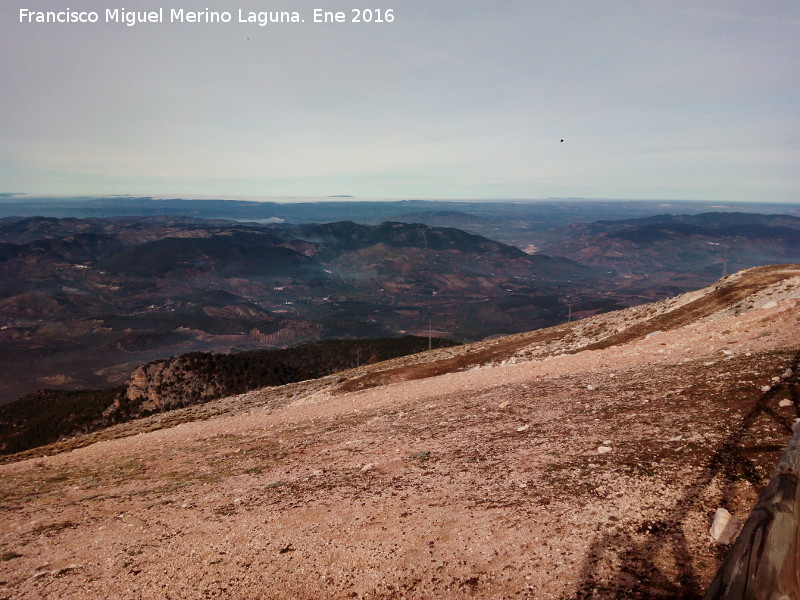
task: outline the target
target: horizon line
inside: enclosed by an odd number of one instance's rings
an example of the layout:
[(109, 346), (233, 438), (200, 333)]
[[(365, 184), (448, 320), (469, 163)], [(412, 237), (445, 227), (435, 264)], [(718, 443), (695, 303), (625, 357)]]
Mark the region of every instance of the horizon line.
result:
[(786, 200), (734, 200), (712, 199), (583, 197), (570, 196), (560, 197), (506, 197), (462, 198), (455, 197), (443, 198), (420, 198), (373, 196), (358, 196), (346, 194), (340, 194), (320, 196), (314, 195), (224, 195), (209, 196), (193, 194), (180, 195), (100, 194), (70, 194), (66, 195), (48, 194), (31, 194), (23, 192), (9, 193), (0, 193), (0, 204), (25, 203), (47, 200), (72, 201), (80, 201), (110, 199), (156, 201), (220, 201), (285, 204), (293, 203), (376, 202), (425, 202), (494, 203), (583, 202), (621, 202), (731, 204), (794, 204), (798, 201)]

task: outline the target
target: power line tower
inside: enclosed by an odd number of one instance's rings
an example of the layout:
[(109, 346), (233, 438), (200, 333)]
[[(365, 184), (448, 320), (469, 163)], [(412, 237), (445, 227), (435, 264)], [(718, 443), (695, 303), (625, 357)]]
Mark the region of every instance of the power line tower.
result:
[(429, 317), (428, 341), (428, 350), (432, 350), (432, 321)]
[(722, 278), (726, 277), (727, 275), (728, 261), (729, 254), (728, 256), (728, 251), (726, 251), (723, 258), (723, 263)]

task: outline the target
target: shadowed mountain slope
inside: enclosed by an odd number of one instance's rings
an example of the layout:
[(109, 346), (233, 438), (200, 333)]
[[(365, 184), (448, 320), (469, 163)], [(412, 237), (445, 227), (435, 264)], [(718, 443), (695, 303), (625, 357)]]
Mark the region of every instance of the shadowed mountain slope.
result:
[(115, 255), (107, 261), (101, 261), (98, 266), (111, 272), (140, 277), (160, 277), (178, 270), (194, 274), (211, 273), (226, 276), (248, 276), (255, 279), (286, 276), (312, 277), (322, 275), (322, 267), (299, 252), (281, 246), (281, 240), (269, 234), (234, 230), (207, 237), (171, 237), (145, 243)]

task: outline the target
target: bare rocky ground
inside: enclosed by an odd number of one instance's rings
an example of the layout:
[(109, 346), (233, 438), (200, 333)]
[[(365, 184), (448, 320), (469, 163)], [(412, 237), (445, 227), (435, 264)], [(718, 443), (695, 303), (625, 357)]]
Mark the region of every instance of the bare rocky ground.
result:
[(708, 533), (715, 510), (722, 506), (744, 521), (787, 441), (800, 404), (797, 361), (800, 354), (800, 265), (758, 268), (728, 277), (713, 287), (669, 300), (538, 331), (386, 362), (314, 381), (262, 390), (140, 420), (13, 457), (0, 466), (0, 598), (107, 599), (272, 598), (694, 598), (703, 594), (728, 548), (714, 543)]

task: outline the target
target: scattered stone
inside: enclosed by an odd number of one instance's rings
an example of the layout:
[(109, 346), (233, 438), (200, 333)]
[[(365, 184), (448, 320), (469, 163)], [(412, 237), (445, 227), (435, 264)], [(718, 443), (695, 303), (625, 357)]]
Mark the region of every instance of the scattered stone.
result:
[(773, 300), (766, 303), (760, 308), (765, 309), (769, 309), (773, 308), (777, 306), (777, 302)]
[[(40, 534), (37, 547), (55, 563), (32, 582), (36, 557), (9, 563), (20, 571), (17, 594), (95, 593), (117, 575), (132, 578), (137, 572), (166, 586), (162, 592), (180, 595), (179, 583), (193, 576), (204, 586), (212, 576), (232, 582), (226, 595), (246, 595), (254, 583), (246, 565), (274, 563), (260, 582), (263, 596), (302, 594), (313, 581), (327, 581), (328, 595), (337, 597), (358, 587), (347, 564), (367, 564), (398, 573), (397, 550), (425, 551), (423, 568), (399, 566), (407, 580), (423, 579), (415, 592), (396, 588), (395, 595), (468, 595), (463, 586), (476, 582), (476, 596), (502, 591), (539, 598), (587, 594), (581, 582), (598, 586), (598, 595), (659, 595), (655, 575), (666, 586), (682, 586), (670, 537), (677, 526), (696, 556), (707, 555), (695, 574), (700, 582), (711, 578), (718, 552), (734, 541), (740, 522), (721, 509), (734, 535), (720, 536), (725, 530), (707, 504), (698, 517), (679, 524), (672, 517), (698, 482), (711, 482), (702, 495), (719, 496), (708, 459), (729, 436), (736, 407), (727, 403), (728, 390), (759, 389), (758, 380), (767, 384), (780, 366), (761, 359), (708, 373), (702, 369), (650, 366), (651, 351), (638, 363), (626, 349), (606, 364), (606, 354), (575, 355), (556, 367), (515, 371), (524, 383), (507, 383), (505, 372), (453, 392), (441, 379), (414, 383), (410, 390), (366, 390), (355, 403), (370, 420), (364, 425), (349, 426), (349, 396), (339, 403), (337, 411), (278, 412), (251, 424), (228, 419), (202, 424), (176, 437), (168, 429), (142, 442), (127, 440), (56, 460), (50, 470), (31, 474), (19, 493), (20, 505), (37, 484), (43, 486), (36, 499), (36, 516), (42, 524), (87, 513), (76, 532)], [(118, 499), (92, 503), (81, 498), (95, 490), (74, 478), (97, 470), (124, 467), (138, 456), (148, 456), (144, 472), (156, 475), (164, 469), (147, 469), (158, 461), (175, 461), (169, 468), (193, 465), (199, 470), (239, 442), (255, 448), (263, 475), (235, 477), (236, 491), (225, 478), (185, 491), (201, 507), (189, 514), (169, 509), (159, 516), (159, 527), (148, 527), (144, 502), (129, 500), (137, 489), (148, 494), (158, 485), (137, 475), (127, 484), (106, 476), (97, 477), (97, 491)], [(216, 501), (233, 499), (234, 494), (257, 508), (203, 525)], [(695, 356), (716, 352), (717, 365), (728, 364), (711, 332), (719, 329), (714, 321), (702, 326)], [(630, 580), (624, 566), (647, 560), (659, 543), (665, 543), (656, 562), (666, 565), (664, 572), (642, 572), (640, 582)], [(90, 557), (84, 533), (108, 521), (111, 546)], [(7, 528), (29, 538), (32, 511), (6, 511)], [(261, 544), (237, 544), (229, 532), (233, 518), (244, 528), (259, 531)], [(63, 486), (66, 497), (80, 502), (79, 509), (63, 515), (64, 500), (50, 491), (62, 471), (71, 475)], [(75, 552), (87, 566), (51, 581), (51, 571)], [(344, 564), (323, 560), (355, 537), (368, 542), (354, 544)], [(486, 564), (461, 566), (465, 551), (497, 557)], [(593, 456), (587, 447), (602, 432), (619, 437), (621, 454), (611, 458), (617, 439), (601, 440)], [(117, 535), (124, 527), (112, 519), (118, 513), (138, 524), (134, 535)], [(441, 516), (466, 536), (436, 536)], [(653, 466), (636, 475), (630, 452), (641, 452)], [(530, 543), (523, 570), (507, 548)], [(186, 443), (220, 430), (220, 447)], [(747, 497), (736, 494), (729, 505), (743, 517), (748, 512)], [(174, 531), (169, 552), (137, 556), (156, 546)], [(500, 530), (503, 535), (470, 536), (476, 514), (487, 532)], [(287, 487), (262, 494), (265, 482), (288, 478)], [(429, 394), (442, 402), (429, 412), (419, 410)], [(688, 460), (678, 452), (685, 442), (699, 441)], [(407, 420), (394, 413), (398, 396), (410, 412)], [(585, 374), (588, 370), (604, 392), (595, 397)], [(190, 531), (204, 531), (203, 549), (193, 557), (197, 541)], [(767, 427), (753, 431), (767, 442), (778, 433)], [(297, 550), (284, 535), (300, 527)], [(343, 445), (354, 433), (365, 437), (361, 445)], [(598, 534), (603, 536), (604, 553), (589, 545)], [(752, 344), (765, 352), (776, 347), (768, 340)], [(511, 424), (510, 432), (531, 431), (531, 436), (500, 435)], [(315, 485), (303, 484), (304, 475), (320, 476)], [(308, 510), (323, 518), (308, 527)], [(620, 369), (618, 389), (608, 369)], [(640, 534), (649, 536), (641, 546), (630, 545)], [(740, 358), (745, 350), (738, 343), (730, 346)], [(662, 339), (679, 340), (682, 334), (670, 332)], [(584, 559), (590, 579), (578, 571)], [(408, 455), (430, 444), (431, 451)], [(535, 583), (525, 590), (522, 576)], [(786, 323), (794, 325), (794, 315), (787, 312)], [(752, 339), (749, 331), (741, 331), (741, 339)], [(360, 463), (371, 455), (379, 463)], [(347, 502), (346, 515), (335, 507)], [(450, 423), (443, 431), (432, 424)], [(164, 440), (154, 453), (149, 446)]]
[(779, 407), (788, 407), (793, 405), (792, 401), (788, 399), (784, 399), (779, 402)]
[(588, 391), (592, 391), (595, 390), (595, 386), (594, 386), (590, 384), (586, 386), (586, 388)]
[(731, 544), (735, 539), (738, 534), (742, 524), (737, 518), (732, 515), (724, 508), (717, 508), (711, 528), (709, 532), (715, 543), (725, 545)]
[(787, 379), (791, 378), (793, 374), (793, 370), (791, 368), (787, 368), (781, 376), (783, 379)]
[(766, 386), (763, 386), (759, 389), (763, 392), (768, 392), (771, 390), (771, 386), (769, 385), (764, 385)]

